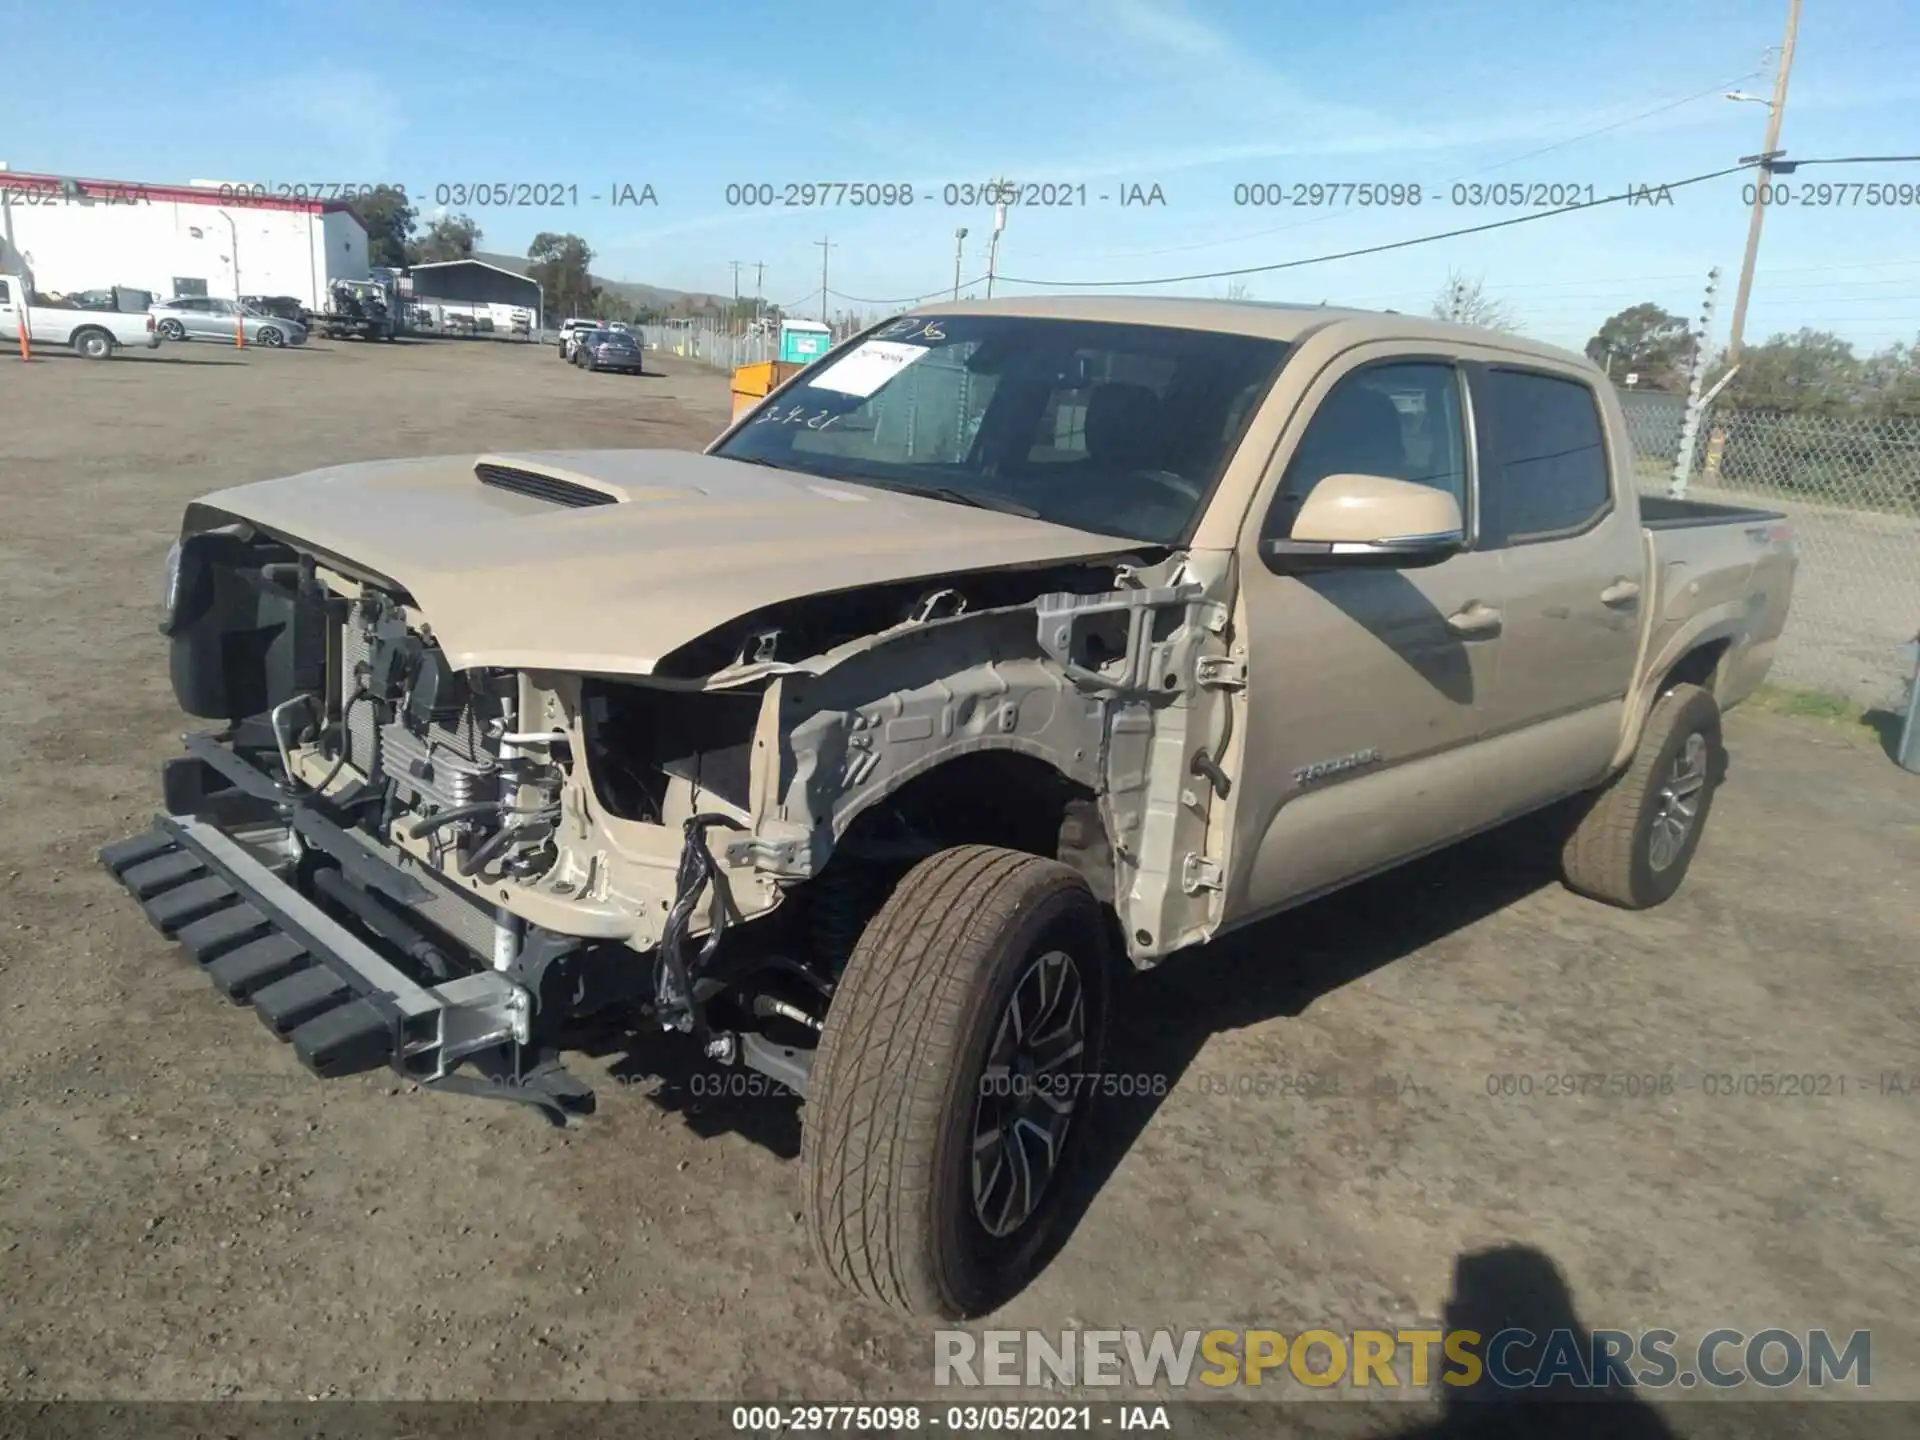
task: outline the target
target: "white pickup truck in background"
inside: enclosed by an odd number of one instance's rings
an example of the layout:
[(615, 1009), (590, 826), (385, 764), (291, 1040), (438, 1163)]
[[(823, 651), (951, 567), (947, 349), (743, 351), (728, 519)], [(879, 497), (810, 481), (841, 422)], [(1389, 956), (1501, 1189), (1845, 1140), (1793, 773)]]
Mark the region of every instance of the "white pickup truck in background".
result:
[(28, 344), (68, 346), (87, 359), (102, 360), (110, 358), (117, 347), (158, 348), (160, 341), (151, 314), (129, 314), (106, 310), (36, 303), (30, 276), (17, 273), (0, 273), (0, 339), (17, 344), (20, 338), (21, 316), (25, 317)]

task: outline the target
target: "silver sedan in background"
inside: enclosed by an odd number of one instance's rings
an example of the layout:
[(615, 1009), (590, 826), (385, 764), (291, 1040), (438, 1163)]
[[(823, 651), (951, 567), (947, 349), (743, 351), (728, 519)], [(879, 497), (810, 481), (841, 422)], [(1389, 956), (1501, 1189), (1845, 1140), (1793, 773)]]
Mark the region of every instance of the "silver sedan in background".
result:
[(161, 340), (215, 339), (233, 342), (237, 323), (243, 327), (246, 342), (271, 348), (306, 344), (307, 329), (294, 320), (243, 309), (233, 300), (209, 297), (175, 297), (155, 303), (151, 308)]

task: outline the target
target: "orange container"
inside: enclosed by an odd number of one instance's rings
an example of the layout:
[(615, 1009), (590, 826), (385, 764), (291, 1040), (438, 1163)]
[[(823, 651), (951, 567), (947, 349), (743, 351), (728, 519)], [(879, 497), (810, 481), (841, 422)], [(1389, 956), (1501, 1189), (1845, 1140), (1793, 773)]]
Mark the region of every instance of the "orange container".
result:
[(736, 418), (758, 403), (780, 385), (806, 367), (802, 364), (787, 362), (759, 362), (739, 367), (734, 373), (731, 381), (732, 401), (732, 415)]

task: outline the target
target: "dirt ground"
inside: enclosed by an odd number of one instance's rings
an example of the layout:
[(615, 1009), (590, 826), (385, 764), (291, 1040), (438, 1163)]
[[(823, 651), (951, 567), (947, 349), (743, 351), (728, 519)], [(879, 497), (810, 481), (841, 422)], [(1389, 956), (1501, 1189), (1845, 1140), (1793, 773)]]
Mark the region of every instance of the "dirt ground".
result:
[[(0, 361), (0, 1210), (0, 1398), (924, 1397), (934, 1393), (930, 1331), (829, 1293), (798, 1223), (798, 1110), (775, 1099), (708, 1100), (683, 1048), (580, 1058), (602, 1087), (599, 1115), (566, 1132), (515, 1106), (415, 1091), (385, 1074), (321, 1083), (156, 935), (92, 859), (97, 846), (144, 827), (179, 729), (155, 629), (161, 562), (185, 501), (211, 488), (354, 459), (499, 448), (701, 445), (724, 420), (725, 381), (687, 368), (642, 378), (580, 374), (540, 347), (455, 342), (320, 344), (300, 353), (180, 346), (108, 363)], [(1874, 1393), (1920, 1399), (1920, 991), (1920, 779), (1897, 770), (1866, 730), (1746, 711), (1729, 721), (1732, 770), (1687, 887), (1661, 911), (1629, 915), (1577, 900), (1553, 884), (1536, 835), (1508, 832), (1139, 976), (1125, 995), (1112, 1069), (1168, 1078), (1166, 1096), (1108, 1106), (1076, 1230), (1046, 1274), (987, 1327), (1406, 1327), (1475, 1315), (1490, 1275), (1506, 1274), (1587, 1327), (1873, 1330)], [(1548, 1093), (1566, 1074), (1649, 1077), (1651, 1094)], [(1744, 1082), (1746, 1076), (1816, 1076), (1813, 1086)]]

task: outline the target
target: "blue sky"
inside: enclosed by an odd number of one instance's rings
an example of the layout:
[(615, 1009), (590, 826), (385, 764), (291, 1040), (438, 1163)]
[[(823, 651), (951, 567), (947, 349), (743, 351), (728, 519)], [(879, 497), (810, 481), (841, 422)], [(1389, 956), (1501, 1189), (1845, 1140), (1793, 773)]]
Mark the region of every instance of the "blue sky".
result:
[[(1015, 212), (1002, 239), (999, 271), (1014, 278), (1128, 281), (1301, 259), (1493, 220), (1514, 211), (1449, 204), (1452, 182), (1557, 184), (1600, 194), (1714, 170), (1760, 148), (1766, 109), (1720, 98), (1727, 87), (1767, 94), (1787, 0), (1572, 4), (1519, 0), (1359, 0), (1312, 7), (1282, 0), (926, 0), (549, 5), (198, 0), (193, 4), (0, 4), (19, 55), (73, 62), (14, 65), (0, 89), (0, 156), (14, 168), (149, 181), (400, 182), (428, 203), (439, 185), (502, 181), (578, 185), (580, 204), (553, 209), (468, 206), (487, 248), (520, 252), (541, 228), (582, 233), (604, 274), (683, 289), (730, 290), (733, 260), (764, 263), (766, 298), (817, 308), (822, 237), (831, 237), (833, 306), (919, 294), (952, 284), (956, 226), (967, 225), (965, 276), (981, 272), (991, 210), (941, 205), (943, 185), (995, 176), (1087, 186), (1088, 206)], [(1672, 204), (1617, 206), (1369, 257), (1243, 278), (1251, 296), (1423, 310), (1457, 268), (1509, 303), (1530, 333), (1576, 346), (1612, 311), (1645, 298), (1692, 315), (1709, 267), (1721, 265), (1730, 302), (1748, 218), (1737, 176), (1672, 193)], [(1748, 337), (1812, 324), (1871, 346), (1920, 334), (1920, 205), (1783, 207), (1769, 213)], [(1792, 156), (1920, 153), (1920, 6), (1909, 0), (1807, 0), (1782, 142)], [(921, 199), (906, 209), (743, 209), (725, 204), (728, 183), (819, 180), (908, 182)], [(1250, 181), (1421, 184), (1424, 204), (1376, 209), (1236, 207), (1233, 187)], [(1920, 164), (1802, 171), (1794, 180), (1920, 185)], [(659, 204), (629, 209), (587, 197), (651, 183)], [(1097, 196), (1159, 185), (1165, 206), (1122, 208)], [(1222, 295), (1229, 280), (1159, 285), (1161, 292)]]

